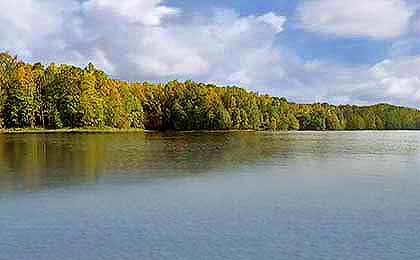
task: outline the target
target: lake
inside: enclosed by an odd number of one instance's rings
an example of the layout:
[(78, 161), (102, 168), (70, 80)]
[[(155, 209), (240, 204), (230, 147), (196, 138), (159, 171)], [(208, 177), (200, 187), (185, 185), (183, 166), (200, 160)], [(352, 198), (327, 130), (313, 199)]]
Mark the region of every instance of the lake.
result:
[(0, 134), (0, 260), (100, 260), (131, 259), (206, 260), (305, 259), (330, 260), (368, 259), (395, 260), (420, 259), (420, 132), (278, 132), (155, 133), (82, 134), (78, 133), (20, 134)]

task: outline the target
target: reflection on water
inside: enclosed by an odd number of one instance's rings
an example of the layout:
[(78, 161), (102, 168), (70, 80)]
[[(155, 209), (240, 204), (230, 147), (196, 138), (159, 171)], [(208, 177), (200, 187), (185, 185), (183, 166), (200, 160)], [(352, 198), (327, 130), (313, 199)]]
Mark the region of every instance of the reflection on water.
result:
[(46, 134), (4, 135), (0, 136), (0, 186), (2, 190), (10, 190), (19, 189), (22, 184), (25, 190), (33, 191), (52, 185), (64, 185), (74, 183), (94, 184), (100, 176), (113, 175), (143, 175), (196, 174), (201, 173), (217, 168), (242, 166), (242, 164), (268, 160), (275, 155), (279, 158), (288, 156), (291, 148), (290, 139), (286, 136), (279, 138), (277, 142), (270, 144), (271, 137), (252, 133), (231, 134), (221, 133), (205, 134), (201, 133), (195, 134), (137, 134)]
[(159, 260), (232, 259), (250, 260), (257, 259), (319, 259), (323, 260), (376, 259), (403, 260), (420, 258), (420, 132), (291, 132), (285, 133), (263, 132), (211, 133), (39, 134), (0, 135), (0, 259), (62, 260), (155, 259)]
[(56, 185), (83, 184), (94, 184), (101, 176), (120, 175), (133, 175), (142, 176), (199, 174), (211, 171), (262, 165), (286, 165), (292, 162), (316, 160), (325, 157), (325, 159), (350, 157), (355, 158), (365, 158), (373, 157), (378, 160), (384, 159), (388, 156), (401, 156), (408, 160), (416, 160), (420, 146), (420, 135), (416, 132), (342, 132), (318, 133), (314, 132), (298, 133), (275, 133), (235, 132), (233, 133), (184, 133), (86, 134), (34, 134), (0, 135), (0, 191), (17, 190), (35, 191)]
[(97, 136), (93, 137), (85, 136), (47, 135), (8, 135), (0, 136), (0, 188), (12, 190), (23, 188), (29, 191), (33, 191), (41, 189), (50, 184), (58, 183), (95, 183), (96, 178), (104, 159), (104, 136)]

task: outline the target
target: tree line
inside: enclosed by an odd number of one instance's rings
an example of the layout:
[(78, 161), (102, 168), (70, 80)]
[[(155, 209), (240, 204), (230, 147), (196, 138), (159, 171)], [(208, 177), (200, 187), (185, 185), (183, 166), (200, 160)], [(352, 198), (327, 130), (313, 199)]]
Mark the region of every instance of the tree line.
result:
[(45, 128), (49, 129), (72, 128), (117, 128), (121, 129), (134, 128), (156, 130), (318, 130), (377, 130), (420, 129), (420, 110), (384, 104), (363, 107), (347, 105), (336, 106), (327, 104), (297, 104), (289, 102), (284, 98), (279, 98), (247, 91), (237, 87), (222, 87), (190, 81), (183, 82), (171, 81), (165, 84), (133, 83), (112, 79), (90, 63), (85, 69), (69, 65), (57, 65), (53, 63), (46, 67), (40, 63), (32, 64), (25, 63), (6, 53), (0, 53), (0, 128)]

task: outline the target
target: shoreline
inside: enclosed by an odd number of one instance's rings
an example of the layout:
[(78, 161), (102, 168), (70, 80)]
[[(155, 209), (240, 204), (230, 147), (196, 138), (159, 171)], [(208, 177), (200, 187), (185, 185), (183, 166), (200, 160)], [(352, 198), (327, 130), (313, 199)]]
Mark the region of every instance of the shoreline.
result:
[(212, 133), (235, 132), (258, 132), (260, 131), (249, 129), (251, 130), (240, 130), (236, 129), (226, 130), (170, 130), (162, 131), (158, 130), (136, 129), (135, 128), (129, 129), (105, 128), (73, 128), (53, 129), (31, 128), (23, 128), (19, 129), (0, 129), (0, 134), (26, 134), (31, 133), (35, 134), (54, 133)]
[(27, 129), (23, 128), (21, 129), (0, 129), (0, 134), (28, 134), (33, 133), (33, 134), (56, 133), (123, 133), (136, 132), (140, 133), (147, 132), (153, 132), (153, 131), (141, 129), (125, 129), (103, 128), (105, 129), (97, 128), (75, 128), (53, 129), (43, 129), (41, 128), (37, 129), (29, 128)]
[(394, 131), (405, 132), (409, 132), (420, 131), (415, 129), (406, 129), (384, 130), (373, 130), (369, 129), (359, 130), (307, 130), (283, 131), (261, 130), (255, 130), (251, 129), (245, 130), (236, 129), (226, 130), (169, 130), (165, 131), (155, 130), (137, 129), (133, 128), (133, 129), (99, 128), (69, 128), (59, 129), (25, 128), (20, 129), (0, 129), (0, 135), (5, 134), (37, 134), (60, 133), (224, 133), (247, 132), (271, 132), (280, 133), (303, 132), (301, 133), (310, 132), (390, 132)]

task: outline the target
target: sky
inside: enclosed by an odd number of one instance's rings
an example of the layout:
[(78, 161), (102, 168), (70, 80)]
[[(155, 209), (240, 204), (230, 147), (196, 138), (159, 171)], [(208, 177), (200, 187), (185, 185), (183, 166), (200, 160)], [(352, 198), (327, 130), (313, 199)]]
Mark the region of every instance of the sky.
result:
[(261, 93), (284, 97), (294, 102), (329, 102), (335, 104), (352, 104), (365, 105), (383, 102), (420, 108), (420, 5), (418, 0), (266, 0), (262, 1), (228, 0), (76, 0), (0, 0), (0, 51), (8, 51), (26, 62), (63, 63), (85, 67), (90, 61), (116, 79), (135, 81), (165, 82), (169, 80), (190, 80), (223, 85), (234, 85)]

